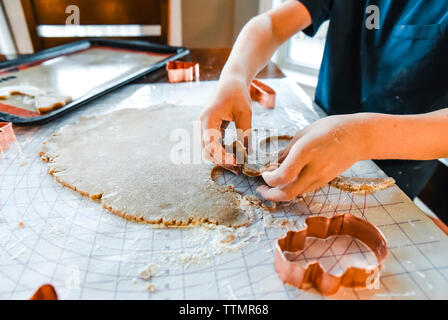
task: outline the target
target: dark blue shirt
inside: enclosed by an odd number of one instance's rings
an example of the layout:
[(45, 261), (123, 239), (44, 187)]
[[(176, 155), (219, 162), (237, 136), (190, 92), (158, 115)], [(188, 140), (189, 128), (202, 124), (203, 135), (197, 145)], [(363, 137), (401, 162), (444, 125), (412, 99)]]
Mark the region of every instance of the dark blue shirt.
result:
[[(312, 25), (303, 31), (312, 37), (324, 21), (330, 19), (330, 25), (316, 93), (316, 102), (330, 114), (341, 114), (361, 112), (376, 112), (392, 114), (418, 114), (448, 107), (448, 0), (300, 0), (308, 9), (312, 17)], [(379, 9), (379, 29), (368, 29), (365, 20), (372, 16), (371, 12), (366, 13), (366, 8), (375, 4)]]

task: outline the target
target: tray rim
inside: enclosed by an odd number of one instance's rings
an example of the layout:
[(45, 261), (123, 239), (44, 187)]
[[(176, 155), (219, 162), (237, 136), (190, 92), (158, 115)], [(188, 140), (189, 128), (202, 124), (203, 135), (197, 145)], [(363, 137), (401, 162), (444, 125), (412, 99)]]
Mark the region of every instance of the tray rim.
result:
[(152, 72), (165, 66), (168, 61), (176, 60), (190, 54), (190, 50), (184, 47), (169, 46), (151, 42), (136, 40), (107, 39), (101, 38), (94, 38), (92, 39), (86, 39), (47, 49), (36, 53), (0, 63), (0, 72), (10, 70), (21, 65), (49, 59), (87, 49), (96, 46), (103, 46), (115, 48), (128, 49), (165, 54), (171, 54), (173, 55), (160, 61), (146, 68), (142, 69), (114, 82), (105, 89), (96, 91), (85, 95), (61, 108), (48, 114), (37, 117), (27, 118), (2, 112), (0, 110), (0, 122), (11, 122), (15, 125), (35, 125), (44, 124), (78, 108), (99, 97)]

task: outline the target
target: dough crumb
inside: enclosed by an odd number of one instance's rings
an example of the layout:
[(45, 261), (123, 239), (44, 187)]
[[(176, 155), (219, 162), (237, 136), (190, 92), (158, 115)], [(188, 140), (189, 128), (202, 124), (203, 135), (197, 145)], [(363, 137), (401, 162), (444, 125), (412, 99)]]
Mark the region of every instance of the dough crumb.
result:
[(230, 243), (234, 241), (235, 239), (235, 235), (233, 234), (231, 234), (227, 236), (220, 241), (222, 243)]
[(146, 291), (153, 293), (157, 291), (157, 289), (155, 285), (153, 284), (148, 284), (146, 287)]
[(293, 221), (283, 218), (273, 219), (272, 215), (268, 214), (263, 216), (263, 221), (265, 229), (266, 228), (277, 228), (281, 229), (292, 230), (297, 229), (296, 223)]
[(375, 192), (387, 189), (395, 185), (395, 180), (392, 178), (367, 178), (347, 177), (341, 176), (336, 178), (332, 181), (330, 183), (331, 186), (342, 190), (347, 192), (351, 192), (356, 194), (367, 193), (375, 193)]
[(138, 274), (141, 279), (146, 280), (150, 280), (152, 277), (156, 272), (156, 265), (153, 263), (149, 263), (146, 267), (138, 271)]

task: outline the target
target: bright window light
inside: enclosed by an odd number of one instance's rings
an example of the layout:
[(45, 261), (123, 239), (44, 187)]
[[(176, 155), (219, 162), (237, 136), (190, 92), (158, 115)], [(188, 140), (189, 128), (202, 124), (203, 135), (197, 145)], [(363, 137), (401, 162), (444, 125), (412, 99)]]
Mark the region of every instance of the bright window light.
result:
[(41, 25), (37, 27), (38, 36), (43, 37), (119, 37), (130, 37), (153, 36), (161, 36), (161, 25)]

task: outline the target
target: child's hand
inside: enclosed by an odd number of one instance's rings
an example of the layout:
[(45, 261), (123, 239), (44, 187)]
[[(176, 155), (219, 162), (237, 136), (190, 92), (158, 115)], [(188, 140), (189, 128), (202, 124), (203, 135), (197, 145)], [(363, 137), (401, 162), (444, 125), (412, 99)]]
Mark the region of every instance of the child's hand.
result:
[(236, 160), (233, 154), (226, 153), (222, 145), (222, 140), (224, 137), (224, 131), (230, 122), (234, 120), (236, 128), (241, 130), (244, 133), (248, 133), (251, 127), (251, 122), (252, 114), (249, 90), (245, 83), (236, 79), (226, 80), (220, 83), (218, 90), (211, 105), (202, 112), (201, 116), (202, 144), (207, 158), (214, 163), (232, 169), (232, 167), (237, 165)]
[(351, 167), (356, 162), (363, 159), (364, 150), (363, 141), (362, 121), (357, 120), (356, 116), (334, 116), (322, 119), (316, 122), (298, 133), (285, 150), (280, 153), (279, 159), (282, 163), (279, 169), (272, 172), (265, 172), (262, 177), (271, 188), (264, 186), (257, 188), (257, 192), (266, 199), (276, 202), (289, 201), (300, 195), (317, 190)]

